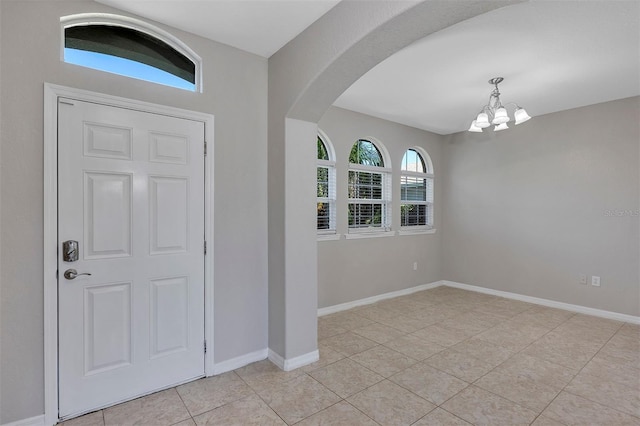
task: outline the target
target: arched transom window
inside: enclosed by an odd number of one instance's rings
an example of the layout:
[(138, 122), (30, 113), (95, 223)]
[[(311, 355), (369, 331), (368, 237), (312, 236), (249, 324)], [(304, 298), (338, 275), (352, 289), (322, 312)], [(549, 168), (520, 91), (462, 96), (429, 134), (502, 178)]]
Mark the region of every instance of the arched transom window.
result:
[(63, 58), (65, 62), (192, 91), (199, 90), (200, 58), (181, 42), (166, 32), (136, 19), (106, 14), (83, 14), (62, 18)]
[(429, 229), (433, 227), (433, 202), (434, 194), (433, 171), (431, 161), (427, 153), (419, 148), (407, 149), (403, 157), (401, 167), (401, 227), (410, 227), (414, 230), (416, 227)]

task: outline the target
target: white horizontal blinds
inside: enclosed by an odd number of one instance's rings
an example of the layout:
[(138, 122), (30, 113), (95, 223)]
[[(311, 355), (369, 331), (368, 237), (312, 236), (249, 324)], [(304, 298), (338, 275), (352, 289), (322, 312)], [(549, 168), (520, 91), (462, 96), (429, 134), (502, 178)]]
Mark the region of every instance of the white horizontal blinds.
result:
[(392, 190), (392, 179), (391, 172), (390, 170), (383, 175), (384, 181), (384, 191), (383, 195), (385, 203), (383, 212), (384, 216), (385, 229), (390, 231), (392, 222), (391, 196)]
[(382, 173), (377, 173), (354, 170), (349, 170), (348, 194), (349, 198), (349, 228), (356, 228), (383, 227), (385, 213), (384, 208), (385, 203), (383, 198), (384, 188), (384, 177)]
[(330, 216), (329, 187), (329, 171), (328, 167), (317, 167), (317, 229), (322, 230), (330, 229)]
[(336, 174), (334, 165), (319, 165), (317, 169), (317, 230), (335, 230), (336, 216), (336, 210), (335, 206), (336, 196)]
[(377, 200), (382, 200), (384, 189), (383, 182), (384, 180), (383, 173), (376, 173), (364, 171), (350, 170), (349, 173), (349, 180), (348, 191), (350, 199)]
[(416, 226), (425, 227), (433, 227), (433, 195), (434, 191), (433, 176), (431, 172), (430, 161), (426, 162), (420, 153), (413, 149), (408, 149), (405, 154), (402, 161), (401, 190), (401, 227), (408, 227)]
[(354, 145), (350, 154), (350, 169), (348, 175), (348, 226), (350, 230), (388, 230), (390, 222), (390, 217), (388, 209), (390, 198), (390, 181), (387, 168), (385, 169), (381, 153), (371, 141), (359, 140)]
[(336, 227), (336, 183), (335, 162), (330, 160), (329, 152), (323, 140), (318, 136), (317, 140), (318, 150), (317, 173), (317, 230), (320, 232), (326, 232), (335, 231)]

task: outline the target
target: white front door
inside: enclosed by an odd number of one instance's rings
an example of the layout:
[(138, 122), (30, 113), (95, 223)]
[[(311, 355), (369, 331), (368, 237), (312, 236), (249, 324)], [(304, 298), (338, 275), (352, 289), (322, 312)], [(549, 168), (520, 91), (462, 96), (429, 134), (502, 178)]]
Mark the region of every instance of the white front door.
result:
[[(200, 122), (69, 99), (60, 98), (58, 104), (58, 198), (59, 396), (59, 414), (61, 418), (90, 411), (204, 375), (204, 145), (204, 124)], [(78, 241), (78, 261), (65, 261), (64, 241)], [(79, 274), (75, 279), (72, 269)]]

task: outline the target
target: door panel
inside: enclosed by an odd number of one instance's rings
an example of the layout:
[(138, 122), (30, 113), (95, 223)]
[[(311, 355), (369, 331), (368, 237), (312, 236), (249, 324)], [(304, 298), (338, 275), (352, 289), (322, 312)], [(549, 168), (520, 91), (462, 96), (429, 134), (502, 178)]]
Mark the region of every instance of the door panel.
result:
[(84, 155), (87, 156), (107, 158), (117, 158), (131, 160), (132, 148), (131, 150), (132, 140), (132, 129), (128, 128), (122, 128), (91, 123), (84, 123), (84, 130), (85, 134), (84, 141)]
[(174, 277), (172, 278), (157, 279), (151, 281), (151, 336), (152, 342), (150, 356), (154, 358), (181, 351), (188, 350), (188, 325), (189, 321), (188, 288), (188, 277)]
[(84, 195), (85, 202), (84, 209), (84, 233), (85, 259), (102, 259), (112, 257), (131, 257), (132, 188), (132, 175), (128, 174), (84, 172)]
[[(68, 99), (64, 99), (58, 107), (59, 272), (59, 415), (64, 418), (119, 402), (204, 375), (204, 157), (203, 152), (204, 124), (200, 122)], [(79, 259), (74, 262), (63, 262), (62, 241), (79, 241)], [(91, 274), (68, 279), (62, 274), (69, 269)]]
[(188, 140), (182, 137), (175, 135), (171, 135), (155, 133), (150, 133), (150, 161), (153, 162), (180, 164), (188, 164), (188, 153), (189, 147)]
[(131, 364), (131, 283), (120, 283), (110, 285), (84, 288), (84, 353), (85, 375), (96, 374)]
[(188, 179), (182, 178), (151, 176), (150, 180), (150, 219), (151, 255), (186, 252), (189, 226), (188, 219)]

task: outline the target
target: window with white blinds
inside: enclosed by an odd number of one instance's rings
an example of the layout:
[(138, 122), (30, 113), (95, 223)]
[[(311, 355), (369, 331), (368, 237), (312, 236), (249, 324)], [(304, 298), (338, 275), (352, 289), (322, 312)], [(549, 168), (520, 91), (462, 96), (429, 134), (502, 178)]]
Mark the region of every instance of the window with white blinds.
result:
[(391, 224), (390, 206), (391, 194), (391, 182), (390, 169), (385, 168), (385, 162), (380, 149), (371, 141), (360, 139), (353, 145), (349, 158), (348, 187), (348, 222), (349, 232), (373, 232), (390, 230)]
[(413, 148), (406, 151), (403, 157), (401, 167), (401, 202), (400, 211), (402, 228), (421, 229), (431, 229), (433, 225), (434, 178), (431, 160), (427, 153), (418, 148)]
[(336, 183), (335, 160), (333, 157), (333, 150), (326, 136), (322, 137), (318, 135), (317, 140), (317, 229), (319, 234), (331, 233), (335, 233), (336, 229)]

